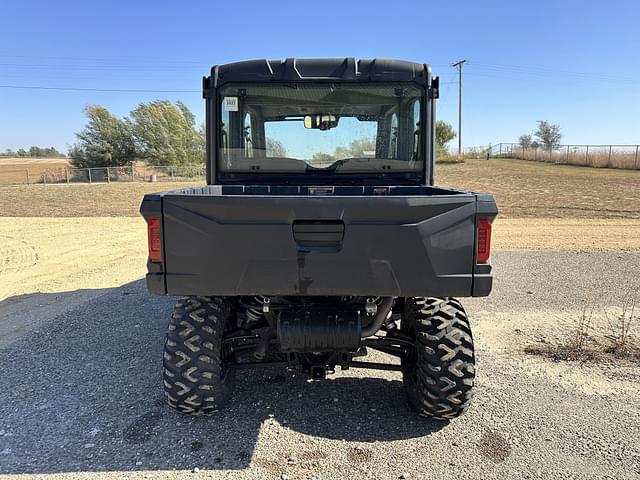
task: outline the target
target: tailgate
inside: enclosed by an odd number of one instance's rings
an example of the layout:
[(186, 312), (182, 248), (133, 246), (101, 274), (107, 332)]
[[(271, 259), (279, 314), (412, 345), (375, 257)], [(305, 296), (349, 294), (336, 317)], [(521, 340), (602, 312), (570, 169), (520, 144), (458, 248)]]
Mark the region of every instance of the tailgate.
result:
[(164, 274), (166, 294), (173, 295), (304, 295), (471, 296), (473, 291), (476, 203), (476, 194), (413, 196), (328, 196), (196, 195), (166, 193), (162, 197)]

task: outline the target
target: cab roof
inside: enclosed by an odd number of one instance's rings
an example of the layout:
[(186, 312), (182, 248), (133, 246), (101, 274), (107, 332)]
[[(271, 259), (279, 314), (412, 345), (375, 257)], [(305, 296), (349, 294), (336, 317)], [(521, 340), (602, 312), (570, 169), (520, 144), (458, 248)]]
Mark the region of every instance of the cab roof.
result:
[(234, 82), (246, 83), (291, 82), (411, 82), (425, 86), (429, 85), (431, 78), (431, 70), (429, 65), (407, 61), (391, 59), (356, 59), (352, 57), (343, 58), (313, 59), (290, 58), (283, 60), (274, 60), (260, 59), (243, 61), (213, 66), (211, 70), (211, 77), (204, 77), (204, 89), (217, 88), (227, 83)]

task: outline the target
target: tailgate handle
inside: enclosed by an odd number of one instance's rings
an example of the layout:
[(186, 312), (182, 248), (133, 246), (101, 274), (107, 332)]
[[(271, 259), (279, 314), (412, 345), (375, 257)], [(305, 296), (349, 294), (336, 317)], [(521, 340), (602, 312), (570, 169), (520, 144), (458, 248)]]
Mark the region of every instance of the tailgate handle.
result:
[(300, 250), (317, 251), (336, 252), (341, 249), (344, 236), (345, 225), (343, 221), (339, 220), (335, 221), (319, 220), (298, 220), (293, 222), (293, 237)]

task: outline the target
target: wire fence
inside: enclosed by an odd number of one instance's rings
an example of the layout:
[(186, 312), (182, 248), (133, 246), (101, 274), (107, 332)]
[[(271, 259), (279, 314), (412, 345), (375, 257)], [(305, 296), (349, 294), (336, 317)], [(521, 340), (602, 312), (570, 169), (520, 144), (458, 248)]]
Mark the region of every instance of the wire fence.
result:
[[(0, 185), (101, 183), (143, 181), (158, 182), (183, 181), (202, 181), (205, 177), (205, 168), (203, 164), (180, 166), (151, 166), (139, 162), (132, 165), (117, 167), (71, 168), (43, 164), (5, 165), (0, 164)], [(509, 158), (604, 168), (614, 168), (640, 170), (640, 145), (561, 145), (551, 148), (540, 146), (527, 147), (516, 143), (503, 143), (493, 145), (465, 148), (464, 158)]]
[(152, 166), (139, 164), (117, 167), (72, 168), (66, 167), (51, 167), (45, 168), (36, 165), (19, 168), (15, 165), (8, 166), (8, 168), (0, 168), (0, 185), (41, 184), (61, 184), (126, 182), (139, 181), (164, 182), (173, 181), (197, 181), (205, 178), (205, 165), (171, 166)]
[(604, 168), (615, 168), (640, 170), (640, 145), (560, 145), (551, 148), (540, 146), (531, 146), (527, 147), (516, 143), (500, 143), (487, 147), (484, 151), (486, 156), (495, 157), (512, 158), (561, 164), (566, 164)]

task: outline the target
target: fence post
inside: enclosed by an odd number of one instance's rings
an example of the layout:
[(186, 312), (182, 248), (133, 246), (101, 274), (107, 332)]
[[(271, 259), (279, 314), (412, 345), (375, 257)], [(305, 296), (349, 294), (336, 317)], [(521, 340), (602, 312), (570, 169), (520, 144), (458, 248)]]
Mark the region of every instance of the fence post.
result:
[(30, 183), (29, 171), (30, 170), (26, 169), (26, 175), (27, 181), (27, 185), (31, 184)]
[(537, 153), (538, 147), (535, 147), (534, 150), (534, 161), (537, 161)]
[(91, 168), (86, 169), (88, 170), (88, 176), (89, 182), (91, 185), (92, 181), (91, 172)]
[(639, 168), (638, 161), (638, 155), (639, 145), (636, 145), (635, 158), (635, 166), (637, 170)]
[(500, 143), (499, 146), (499, 155), (503, 154), (502, 153), (502, 143)]
[(173, 181), (174, 175), (174, 168), (172, 165), (170, 168), (170, 176)]
[(44, 172), (43, 175), (43, 184), (45, 185), (47, 184), (46, 179), (46, 172)]
[(132, 181), (135, 181), (135, 174), (134, 165), (132, 161), (131, 166), (131, 175)]
[(69, 169), (67, 169), (69, 168), (65, 169), (66, 177), (66, 183), (68, 184), (70, 183), (69, 174)]
[(107, 177), (107, 183), (110, 183), (110, 168), (108, 167), (106, 167)]
[(588, 155), (589, 151), (589, 145), (586, 146), (586, 151), (585, 164), (588, 165), (589, 165)]
[(568, 165), (569, 161), (569, 145), (567, 145), (567, 151), (566, 162)]
[(607, 167), (610, 168), (611, 166), (611, 161), (612, 149), (612, 145), (610, 145), (609, 152), (608, 162)]

